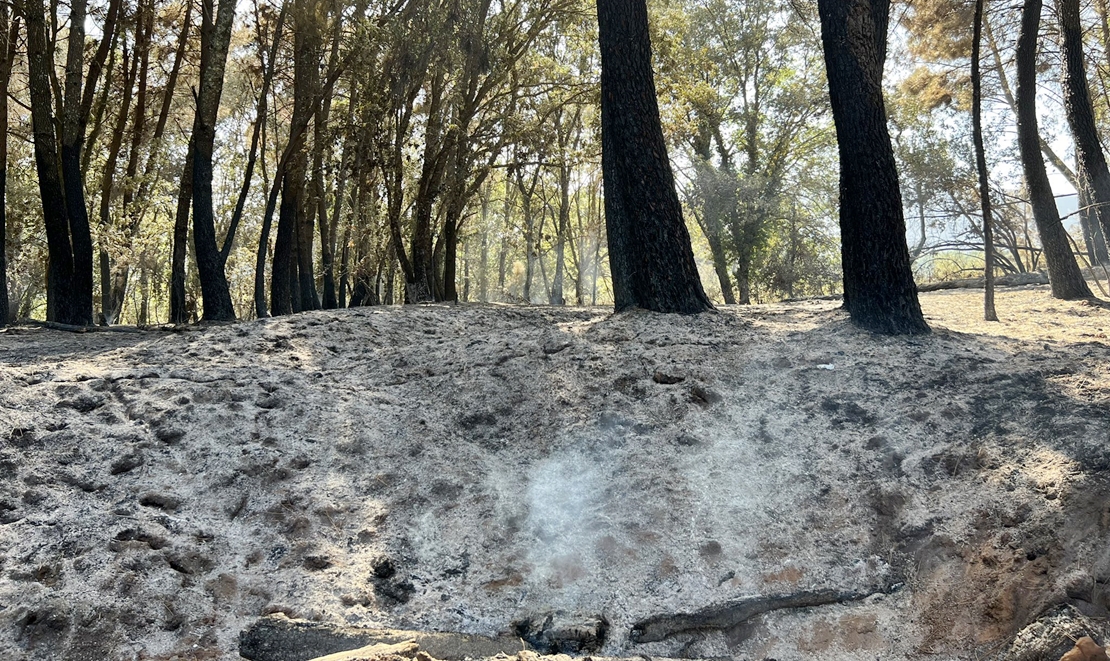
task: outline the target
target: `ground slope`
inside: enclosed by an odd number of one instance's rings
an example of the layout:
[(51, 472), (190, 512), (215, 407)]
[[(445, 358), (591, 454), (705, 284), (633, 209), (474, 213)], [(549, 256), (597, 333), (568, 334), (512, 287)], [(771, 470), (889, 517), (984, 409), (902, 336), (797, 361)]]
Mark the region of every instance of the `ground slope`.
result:
[[(605, 653), (773, 659), (980, 658), (1053, 603), (1069, 602), (1093, 615), (1105, 615), (1110, 598), (1110, 346), (1110, 311), (1083, 303), (1059, 302), (1037, 287), (999, 292), (1000, 324), (979, 323), (979, 292), (951, 291), (922, 295), (933, 336), (882, 338), (855, 330), (830, 301), (733, 308), (693, 317), (538, 307), (443, 305), (322, 312), (181, 332), (75, 334), (19, 327), (0, 337), (0, 659), (236, 659), (238, 633), (265, 612), (366, 626), (497, 634), (552, 611), (609, 622)], [(772, 609), (726, 627), (681, 631), (671, 614), (693, 613), (748, 597)], [(630, 635), (638, 621), (664, 622), (660, 641), (640, 643)], [(844, 603), (804, 607), (806, 595), (845, 594)]]

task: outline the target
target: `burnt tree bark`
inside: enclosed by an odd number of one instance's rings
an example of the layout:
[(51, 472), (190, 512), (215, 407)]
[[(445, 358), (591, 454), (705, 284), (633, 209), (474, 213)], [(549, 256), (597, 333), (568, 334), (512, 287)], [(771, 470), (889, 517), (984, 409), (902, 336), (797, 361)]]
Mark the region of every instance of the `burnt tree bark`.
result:
[(606, 219), (615, 305), (617, 311), (638, 307), (660, 312), (697, 313), (712, 309), (700, 281), (687, 228), (684, 223), (663, 136), (651, 64), (651, 51), (646, 0), (597, 0), (601, 60), (602, 152)]
[(840, 224), (845, 307), (853, 323), (872, 332), (888, 334), (914, 334), (930, 332), (920, 308), (910, 266), (898, 176), (889, 134), (881, 85), (885, 57), (889, 0), (819, 0), (823, 47), (840, 160)]
[(294, 55), (294, 102), (291, 134), (283, 156), (284, 163), (278, 165), (282, 180), (277, 233), (274, 249), (271, 277), (271, 314), (278, 315), (320, 308), (315, 288), (312, 259), (313, 215), (308, 207), (306, 188), (308, 169), (307, 136), (306, 129), (314, 114), (313, 102), (319, 71), (318, 32), (313, 2), (309, 0), (295, 0), (293, 9)]
[(188, 230), (193, 189), (193, 143), (190, 139), (179, 185), (174, 228), (171, 265), (170, 300), (170, 322), (176, 324), (183, 324), (189, 321), (188, 308), (186, 302), (186, 267), (188, 244)]
[(1022, 8), (1021, 25), (1017, 42), (1016, 63), (1017, 82), (1016, 95), (1018, 140), (1022, 165), (1034, 218), (1040, 237), (1049, 274), (1051, 290), (1054, 297), (1067, 300), (1091, 297), (1091, 293), (1079, 269), (1058, 212), (1041, 154), (1036, 106), (1036, 54), (1042, 4), (1042, 0), (1025, 0)]
[(215, 127), (220, 99), (222, 95), (226, 62), (235, 10), (235, 1), (221, 0), (217, 11), (212, 0), (202, 0), (200, 86), (196, 96), (196, 112), (193, 129), (192, 167), (193, 229), (194, 247), (203, 300), (202, 320), (211, 321), (235, 320), (235, 315), (224, 268), (216, 238), (212, 188)]
[(253, 125), (247, 163), (239, 193), (220, 253), (221, 263), (225, 266), (234, 244), (235, 236), (243, 215), (258, 157), (260, 140), (262, 129), (267, 117), (269, 92), (276, 67), (275, 63), (277, 50), (280, 42), (287, 10), (287, 5), (283, 2), (278, 14), (270, 47), (267, 56), (260, 55), (262, 78), (255, 120)]
[(6, 184), (8, 145), (8, 91), (18, 40), (19, 16), (13, 18), (7, 5), (0, 6), (0, 39), (4, 39), (0, 46), (0, 82), (0, 120), (3, 124), (0, 134), (0, 327), (7, 325), (12, 319), (8, 292), (6, 248)]
[(993, 230), (988, 174), (983, 140), (981, 116), (981, 85), (980, 56), (983, 8), (984, 0), (975, 0), (972, 53), (971, 65), (973, 138), (981, 201), (985, 259), (984, 276), (985, 285), (984, 302), (984, 320), (989, 321), (998, 321), (994, 298), (994, 253)]
[(28, 76), (37, 178), (43, 212), (49, 258), (47, 274), (47, 320), (72, 325), (89, 325), (92, 319), (91, 280), (87, 297), (79, 291), (75, 276), (75, 260), (71, 237), (70, 221), (64, 199), (63, 183), (59, 166), (53, 109), (53, 97), (50, 80), (50, 69), (53, 65), (46, 37), (45, 9), (41, 0), (29, 0), (25, 5), (27, 40)]
[(1081, 206), (1092, 206), (1089, 216), (1097, 220), (1103, 236), (1110, 234), (1110, 172), (1099, 139), (1085, 70), (1079, 0), (1059, 0), (1057, 8), (1064, 57), (1063, 78), (1062, 82), (1067, 120), (1074, 138), (1078, 185), (1081, 192)]
[[(114, 199), (115, 183), (115, 175), (124, 137), (135, 78), (137, 74), (138, 57), (132, 58), (125, 51), (122, 66), (125, 72), (121, 88), (124, 92), (114, 126), (107, 147), (108, 152), (103, 168), (99, 212), (100, 246), (99, 255), (102, 324), (108, 325), (116, 323), (117, 318), (113, 312), (115, 308), (111, 272), (111, 259), (108, 243), (108, 239), (111, 233), (111, 206)], [(137, 31), (136, 41), (142, 40)]]

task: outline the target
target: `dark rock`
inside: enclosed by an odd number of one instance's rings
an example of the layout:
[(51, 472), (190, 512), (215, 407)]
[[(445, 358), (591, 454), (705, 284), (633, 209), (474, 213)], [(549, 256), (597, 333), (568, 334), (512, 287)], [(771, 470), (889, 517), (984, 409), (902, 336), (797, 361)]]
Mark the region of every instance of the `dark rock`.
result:
[(300, 620), (292, 620), (282, 615), (272, 615), (258, 620), (239, 635), (239, 655), (252, 661), (307, 661), (323, 656), (375, 644), (394, 644), (414, 640), (423, 651), (433, 658), (448, 661), (461, 661), (467, 658), (487, 658), (503, 654), (511, 655), (521, 651), (521, 641), (513, 635), (496, 638), (450, 633), (438, 633), (347, 627)]
[(128, 453), (111, 464), (110, 471), (110, 475), (119, 475), (130, 471), (141, 466), (145, 463), (145, 459), (141, 453)]
[(329, 557), (322, 555), (312, 555), (305, 557), (303, 564), (304, 568), (314, 571), (318, 571), (326, 569), (332, 566), (332, 562)]
[(120, 542), (137, 542), (154, 550), (159, 550), (168, 546), (168, 542), (165, 538), (137, 528), (130, 528), (117, 533), (113, 541), (109, 543), (109, 548), (114, 551), (122, 550), (125, 546)]
[(17, 505), (9, 501), (0, 499), (0, 525), (4, 525), (16, 522), (23, 518), (22, 514), (17, 513)]
[(191, 575), (197, 575), (206, 573), (212, 569), (215, 565), (214, 561), (193, 547), (181, 550), (166, 552), (166, 559), (171, 568), (181, 573)]
[(283, 397), (272, 394), (261, 397), (256, 402), (256, 404), (259, 408), (271, 410), (281, 408), (286, 404)]
[(72, 398), (60, 400), (55, 406), (58, 408), (69, 408), (81, 413), (88, 413), (99, 408), (105, 404), (105, 397), (97, 395), (82, 394)]
[(721, 555), (722, 551), (722, 546), (717, 540), (711, 540), (699, 546), (699, 554), (704, 558), (715, 558)]
[(710, 390), (699, 384), (696, 384), (690, 388), (690, 395), (691, 401), (701, 406), (706, 407), (721, 402), (723, 399), (720, 394)]
[(684, 381), (686, 377), (681, 375), (666, 372), (660, 369), (656, 369), (653, 374), (653, 381), (659, 384), (670, 385), (680, 383)]
[(58, 476), (58, 481), (62, 483), (79, 489), (88, 493), (92, 493), (103, 489), (106, 485), (95, 481), (88, 476), (79, 473), (61, 472)]
[(172, 512), (177, 511), (183, 502), (181, 498), (172, 495), (153, 492), (148, 492), (140, 497), (139, 501), (140, 505), (156, 508)]
[(154, 434), (157, 440), (166, 444), (173, 444), (179, 441), (185, 436), (186, 432), (180, 429), (168, 427), (159, 427), (154, 430)]
[(552, 339), (545, 342), (542, 347), (542, 350), (545, 355), (554, 355), (564, 350), (569, 347), (571, 343), (569, 341)]

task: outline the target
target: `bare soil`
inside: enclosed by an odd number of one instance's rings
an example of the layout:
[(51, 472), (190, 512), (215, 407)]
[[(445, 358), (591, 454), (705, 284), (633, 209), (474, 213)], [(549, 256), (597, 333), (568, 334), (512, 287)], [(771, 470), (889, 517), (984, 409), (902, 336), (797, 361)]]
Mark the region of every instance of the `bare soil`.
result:
[[(731, 308), (693, 317), (572, 308), (447, 305), (331, 311), (177, 332), (73, 333), (19, 326), (0, 335), (0, 659), (235, 659), (238, 633), (267, 612), (358, 626), (499, 635), (546, 616), (607, 622), (603, 654), (768, 659), (977, 659), (999, 651), (1016, 632), (1054, 604), (1068, 603), (1097, 618), (1110, 614), (1110, 311), (1095, 304), (1053, 300), (1044, 286), (999, 290), (1000, 323), (982, 322), (980, 291), (952, 290), (921, 295), (933, 335), (909, 338), (878, 337), (853, 328), (832, 300)], [(660, 641), (633, 639), (635, 625), (660, 620), (673, 624)], [(710, 617), (736, 603), (772, 604), (741, 620)], [(803, 596), (832, 593), (852, 597), (810, 606)], [(680, 614), (692, 616), (693, 628), (673, 625)]]

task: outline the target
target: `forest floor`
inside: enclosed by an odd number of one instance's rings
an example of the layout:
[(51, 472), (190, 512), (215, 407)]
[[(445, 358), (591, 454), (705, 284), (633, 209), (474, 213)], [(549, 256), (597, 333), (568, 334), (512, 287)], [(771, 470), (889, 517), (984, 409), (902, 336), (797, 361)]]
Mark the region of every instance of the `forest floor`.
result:
[[(999, 290), (1000, 323), (981, 322), (981, 291), (953, 290), (921, 295), (933, 335), (905, 338), (876, 337), (853, 328), (833, 300), (736, 307), (694, 317), (588, 309), (463, 304), (328, 311), (190, 330), (76, 334), (25, 326), (0, 331), (0, 659), (235, 659), (239, 633), (267, 612), (343, 624), (496, 635), (547, 617), (608, 622), (604, 654), (765, 659), (984, 659), (1006, 647), (1014, 633), (1054, 604), (1069, 603), (1089, 615), (1107, 616), (1110, 593), (1110, 310), (1086, 303), (1056, 301), (1040, 286)], [(747, 598), (748, 617), (717, 608)]]

